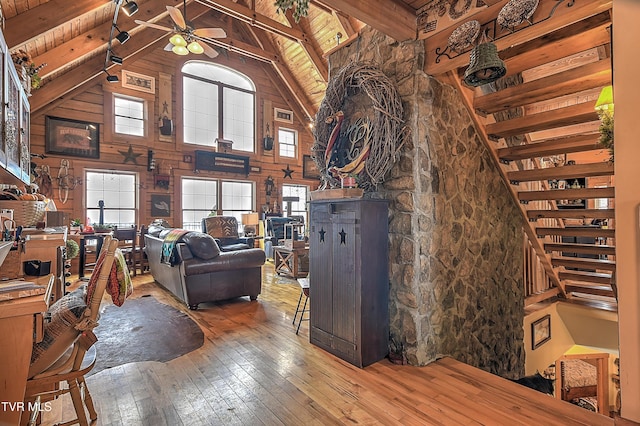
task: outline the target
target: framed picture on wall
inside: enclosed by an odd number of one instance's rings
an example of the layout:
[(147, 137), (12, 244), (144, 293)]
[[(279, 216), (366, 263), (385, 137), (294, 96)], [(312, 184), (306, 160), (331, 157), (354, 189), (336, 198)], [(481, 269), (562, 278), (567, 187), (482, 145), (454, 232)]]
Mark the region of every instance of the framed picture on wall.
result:
[(140, 74), (126, 70), (122, 70), (122, 87), (128, 88), (149, 93), (155, 94), (155, 78), (153, 77)]
[(88, 158), (100, 158), (99, 145), (99, 124), (84, 121), (46, 116), (45, 119), (45, 153), (50, 154)]
[(284, 122), (292, 124), (293, 122), (293, 111), (281, 109), (279, 108), (274, 108), (274, 120), (282, 122)]
[(536, 349), (551, 339), (551, 334), (550, 315), (548, 314), (537, 320), (532, 323), (531, 326), (532, 350)]
[(151, 216), (155, 218), (156, 217), (171, 217), (170, 204), (170, 195), (160, 194), (151, 194)]
[(320, 180), (320, 174), (316, 164), (313, 160), (310, 155), (303, 155), (303, 178), (309, 179), (313, 179)]

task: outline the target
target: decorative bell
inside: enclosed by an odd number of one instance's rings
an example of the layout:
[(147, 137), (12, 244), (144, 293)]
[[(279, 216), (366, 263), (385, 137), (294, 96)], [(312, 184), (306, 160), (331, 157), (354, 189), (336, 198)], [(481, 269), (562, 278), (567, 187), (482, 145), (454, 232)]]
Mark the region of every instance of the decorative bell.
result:
[(496, 45), (490, 41), (486, 43), (481, 43), (473, 48), (470, 54), (470, 64), (465, 72), (463, 81), (466, 85), (475, 87), (490, 83), (505, 75), (507, 70), (503, 61), (499, 58)]

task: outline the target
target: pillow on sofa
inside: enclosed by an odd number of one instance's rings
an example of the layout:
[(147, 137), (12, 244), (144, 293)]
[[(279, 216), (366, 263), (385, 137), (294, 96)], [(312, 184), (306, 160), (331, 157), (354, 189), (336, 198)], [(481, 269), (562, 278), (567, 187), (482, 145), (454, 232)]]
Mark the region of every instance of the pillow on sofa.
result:
[(87, 307), (85, 300), (86, 294), (86, 287), (82, 286), (61, 298), (57, 301), (49, 308), (48, 313), (51, 317), (50, 322), (45, 323), (43, 340), (33, 345), (29, 375), (31, 377), (42, 372), (55, 363), (65, 352), (78, 337), (82, 333), (74, 328), (81, 319)]
[(206, 260), (212, 259), (216, 257), (220, 254), (220, 249), (212, 236), (198, 232), (190, 232), (183, 236), (181, 239), (189, 248), (192, 254), (197, 257)]

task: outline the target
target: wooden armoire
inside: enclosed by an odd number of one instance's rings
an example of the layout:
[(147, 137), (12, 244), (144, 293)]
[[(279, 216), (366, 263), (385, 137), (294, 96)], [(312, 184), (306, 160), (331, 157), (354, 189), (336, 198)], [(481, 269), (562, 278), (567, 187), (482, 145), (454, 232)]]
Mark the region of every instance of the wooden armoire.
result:
[(359, 367), (366, 366), (384, 358), (388, 354), (389, 324), (388, 302), (389, 294), (388, 249), (388, 206), (386, 201), (369, 199), (313, 200), (310, 207), (309, 257), (310, 301), (310, 342)]

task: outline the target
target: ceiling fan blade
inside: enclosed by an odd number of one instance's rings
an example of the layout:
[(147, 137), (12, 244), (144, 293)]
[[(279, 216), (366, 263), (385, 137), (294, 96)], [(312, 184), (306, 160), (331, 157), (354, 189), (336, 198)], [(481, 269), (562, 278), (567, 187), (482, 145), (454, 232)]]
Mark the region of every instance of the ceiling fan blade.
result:
[(147, 27), (156, 29), (170, 32), (174, 30), (173, 29), (152, 23), (144, 21), (138, 20), (133, 21), (138, 25), (142, 25)]
[(166, 6), (167, 11), (168, 11), (171, 18), (176, 25), (181, 29), (186, 29), (186, 22), (180, 10), (172, 6)]
[(227, 36), (226, 32), (221, 28), (200, 28), (202, 29), (198, 29), (194, 30), (193, 34), (200, 37), (207, 38), (226, 38)]
[(203, 47), (204, 51), (204, 54), (210, 58), (214, 58), (218, 56), (219, 55), (217, 51), (212, 47), (206, 43), (201, 41), (198, 43)]
[(172, 51), (174, 45), (172, 43), (168, 43), (164, 48), (165, 51)]

